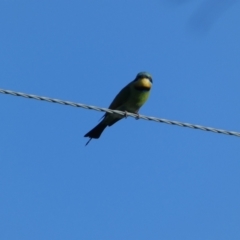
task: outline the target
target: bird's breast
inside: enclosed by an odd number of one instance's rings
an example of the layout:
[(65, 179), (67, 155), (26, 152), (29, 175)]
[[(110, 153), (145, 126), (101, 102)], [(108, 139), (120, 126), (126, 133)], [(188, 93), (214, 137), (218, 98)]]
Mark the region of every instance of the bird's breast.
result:
[(126, 103), (127, 104), (124, 104), (126, 108), (125, 110), (131, 112), (135, 112), (145, 103), (149, 96), (150, 92), (150, 91), (146, 89), (141, 91), (138, 89), (133, 88), (133, 90), (131, 96)]

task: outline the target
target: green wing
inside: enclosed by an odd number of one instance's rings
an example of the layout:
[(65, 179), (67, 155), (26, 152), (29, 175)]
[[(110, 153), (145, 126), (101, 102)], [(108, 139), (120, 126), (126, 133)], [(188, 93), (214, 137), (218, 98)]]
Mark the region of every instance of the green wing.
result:
[(127, 102), (131, 95), (131, 83), (130, 83), (124, 87), (117, 95), (112, 102), (109, 107), (110, 109), (114, 109), (113, 110), (118, 108), (126, 102)]
[[(121, 106), (126, 102), (127, 102), (131, 95), (131, 86), (130, 86), (132, 82), (131, 82), (123, 88), (116, 96), (108, 108), (111, 109), (115, 110)], [(108, 115), (110, 113), (105, 113), (100, 120)]]

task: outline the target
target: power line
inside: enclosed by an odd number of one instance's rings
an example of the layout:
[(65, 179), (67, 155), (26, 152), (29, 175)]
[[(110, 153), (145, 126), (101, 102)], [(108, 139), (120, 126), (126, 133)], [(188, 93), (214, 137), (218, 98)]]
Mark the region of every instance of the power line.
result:
[(67, 101), (40, 96), (29, 94), (18, 92), (2, 89), (0, 89), (0, 93), (23, 97), (32, 99), (44, 101), (66, 105), (88, 109), (93, 110), (104, 112), (107, 112), (112, 114), (115, 113), (125, 116), (129, 116), (134, 118), (141, 119), (163, 123), (185, 127), (207, 131), (234, 136), (240, 137), (240, 132), (229, 131), (225, 130), (208, 127), (186, 123), (159, 118), (142, 115), (140, 115), (128, 112), (124, 112), (116, 110), (114, 110), (83, 104)]

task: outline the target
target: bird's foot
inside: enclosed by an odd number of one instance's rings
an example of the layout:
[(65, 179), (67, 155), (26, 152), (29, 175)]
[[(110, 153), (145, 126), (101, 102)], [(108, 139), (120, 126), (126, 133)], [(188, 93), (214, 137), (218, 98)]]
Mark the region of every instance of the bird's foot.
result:
[(125, 112), (124, 117), (127, 118), (128, 117), (127, 112), (128, 111), (123, 111)]
[(139, 120), (140, 118), (140, 116), (138, 112), (134, 113), (137, 114), (136, 118), (134, 119)]

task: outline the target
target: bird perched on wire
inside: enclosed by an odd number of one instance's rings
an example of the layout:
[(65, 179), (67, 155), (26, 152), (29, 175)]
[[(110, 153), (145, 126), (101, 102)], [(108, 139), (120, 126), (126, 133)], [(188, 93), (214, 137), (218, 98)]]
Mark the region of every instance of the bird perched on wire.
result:
[[(149, 73), (145, 72), (141, 72), (137, 74), (136, 78), (123, 88), (116, 96), (110, 105), (109, 109), (122, 111), (134, 113), (138, 114), (138, 112), (141, 107), (147, 100), (149, 96), (153, 81), (152, 82), (152, 77)], [(106, 113), (103, 117), (103, 119), (100, 123), (87, 133), (83, 136), (90, 138), (86, 145), (90, 142), (92, 138), (98, 139), (104, 130), (107, 126), (111, 126), (124, 117), (124, 116), (117, 114)]]

